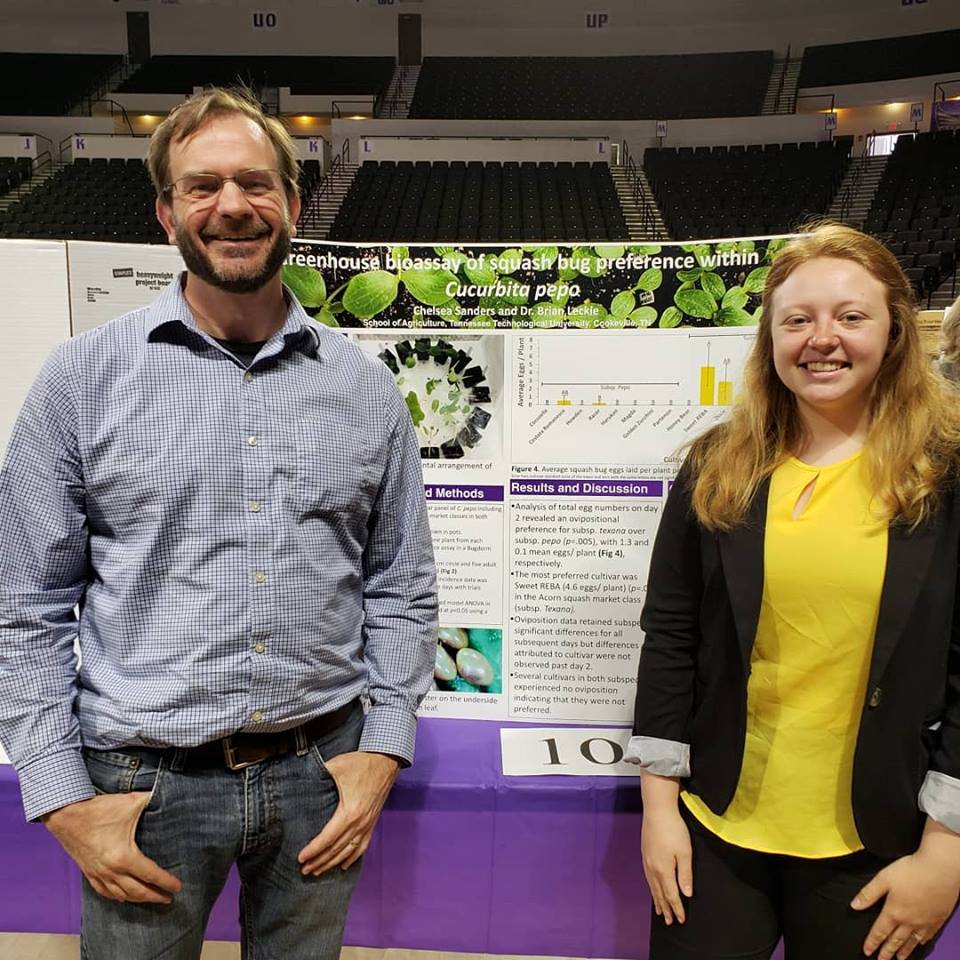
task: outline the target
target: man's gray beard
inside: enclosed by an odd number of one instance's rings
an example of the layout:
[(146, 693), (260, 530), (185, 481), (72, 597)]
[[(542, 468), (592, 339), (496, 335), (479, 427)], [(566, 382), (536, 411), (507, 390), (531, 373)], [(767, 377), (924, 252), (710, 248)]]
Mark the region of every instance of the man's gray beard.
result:
[(251, 293), (260, 289), (270, 281), (282, 267), (290, 252), (291, 234), (289, 224), (285, 222), (279, 229), (266, 258), (260, 268), (253, 273), (236, 277), (225, 277), (218, 273), (209, 257), (192, 239), (188, 233), (179, 223), (175, 225), (176, 243), (188, 271), (212, 286), (233, 293)]

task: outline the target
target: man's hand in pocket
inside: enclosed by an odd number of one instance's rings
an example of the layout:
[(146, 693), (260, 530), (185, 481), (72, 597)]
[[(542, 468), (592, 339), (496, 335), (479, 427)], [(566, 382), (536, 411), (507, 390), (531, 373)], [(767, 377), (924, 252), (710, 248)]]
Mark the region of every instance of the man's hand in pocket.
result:
[(134, 841), (137, 824), (150, 799), (149, 792), (103, 795), (66, 805), (46, 815), (42, 821), (79, 867), (95, 891), (103, 897), (123, 902), (170, 903), (173, 895), (181, 889), (180, 881), (141, 852)]

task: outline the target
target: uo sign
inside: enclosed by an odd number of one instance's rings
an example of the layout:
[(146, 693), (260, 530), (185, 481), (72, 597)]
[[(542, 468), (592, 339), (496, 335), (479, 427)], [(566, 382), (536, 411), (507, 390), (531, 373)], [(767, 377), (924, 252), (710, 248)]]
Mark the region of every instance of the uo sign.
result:
[(252, 21), (254, 29), (276, 29), (278, 25), (278, 15), (274, 12), (256, 11), (252, 13)]

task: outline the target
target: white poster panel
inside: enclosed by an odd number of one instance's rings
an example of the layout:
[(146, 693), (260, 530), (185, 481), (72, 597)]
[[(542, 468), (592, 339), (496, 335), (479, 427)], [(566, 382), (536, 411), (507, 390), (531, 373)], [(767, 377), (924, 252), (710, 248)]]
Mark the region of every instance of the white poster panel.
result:
[(0, 240), (0, 288), (3, 292), (3, 306), (0, 314), (0, 458), (4, 452), (18, 412), (35, 377), (52, 348), (70, 335), (66, 248), (64, 242), (41, 240)]
[(72, 241), (68, 245), (71, 302), (74, 334), (85, 332), (127, 312), (150, 303), (159, 293), (183, 268), (183, 262), (177, 249), (171, 246)]

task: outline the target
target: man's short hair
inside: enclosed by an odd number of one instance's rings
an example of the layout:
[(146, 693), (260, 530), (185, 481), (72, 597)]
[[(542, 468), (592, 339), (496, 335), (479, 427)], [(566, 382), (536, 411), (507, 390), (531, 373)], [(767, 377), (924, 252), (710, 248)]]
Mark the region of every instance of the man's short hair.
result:
[(239, 114), (253, 121), (265, 132), (275, 149), (277, 156), (277, 167), (284, 181), (288, 196), (298, 196), (298, 149), (286, 128), (278, 118), (265, 115), (260, 104), (248, 89), (241, 87), (230, 88), (211, 87), (193, 95), (173, 109), (153, 133), (148, 150), (146, 162), (157, 196), (163, 197), (170, 183), (169, 156), (171, 143), (187, 140), (212, 119), (233, 114)]

